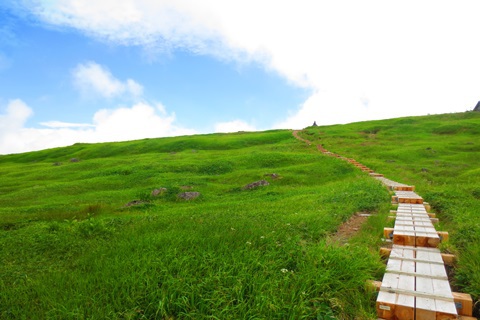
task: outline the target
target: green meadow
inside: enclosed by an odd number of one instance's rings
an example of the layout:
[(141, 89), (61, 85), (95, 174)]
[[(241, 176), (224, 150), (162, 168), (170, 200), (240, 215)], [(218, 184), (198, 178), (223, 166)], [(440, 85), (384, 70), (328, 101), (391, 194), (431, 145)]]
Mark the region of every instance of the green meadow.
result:
[[(452, 282), (458, 289), (480, 298), (480, 140), (480, 113), (468, 113), (406, 118), (321, 127), (309, 127), (299, 134), (313, 142), (311, 146), (295, 139), (290, 130), (189, 136), (113, 143), (87, 144), (0, 157), (0, 319), (375, 319), (375, 291), (367, 284), (368, 280), (381, 280), (385, 266), (378, 253), (391, 204), (389, 192), (374, 179), (345, 162), (319, 153), (314, 144), (323, 144), (326, 149), (355, 159), (397, 181), (416, 185), (418, 193), (431, 203), (441, 222), (440, 228), (450, 232), (450, 241), (442, 245), (442, 249), (457, 254), (458, 261)], [(339, 226), (357, 212), (375, 212), (347, 243), (336, 240), (335, 233)], [(178, 198), (181, 192), (199, 192), (200, 196), (192, 201)], [(244, 185), (264, 179), (270, 184), (249, 190)], [(159, 196), (151, 196), (152, 189), (167, 188)]]

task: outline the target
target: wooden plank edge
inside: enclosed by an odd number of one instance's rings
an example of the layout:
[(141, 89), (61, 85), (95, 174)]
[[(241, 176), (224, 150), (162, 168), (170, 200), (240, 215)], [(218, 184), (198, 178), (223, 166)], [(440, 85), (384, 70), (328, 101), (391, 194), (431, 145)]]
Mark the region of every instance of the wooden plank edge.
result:
[[(439, 223), (439, 219), (437, 218), (429, 218), (431, 223), (433, 224), (437, 224)], [(391, 215), (387, 217), (387, 219), (392, 220), (396, 219), (396, 215)]]
[[(449, 236), (448, 232), (444, 231), (437, 231), (436, 234), (438, 234), (441, 243), (442, 242), (448, 241)], [(392, 239), (393, 237), (394, 228), (384, 228), (384, 233), (383, 231), (384, 237), (384, 238), (388, 239)]]
[[(452, 254), (441, 253), (441, 256), (443, 261), (445, 265), (452, 266), (455, 264), (456, 260), (456, 256)], [(388, 258), (389, 257), (392, 250), (391, 248), (387, 248), (381, 247), (380, 250), (380, 256), (384, 258)]]
[(470, 294), (461, 293), (457, 292), (452, 292), (454, 298), (455, 306), (456, 306), (458, 315), (464, 316), (471, 317), (473, 313), (473, 300)]
[[(470, 294), (460, 293), (456, 292), (452, 292), (453, 298), (457, 311), (457, 312), (460, 317), (459, 319), (468, 320), (473, 319), (477, 318), (472, 318), (473, 310), (473, 300)], [(381, 291), (382, 281), (373, 280), (368, 281), (368, 285), (377, 292)]]

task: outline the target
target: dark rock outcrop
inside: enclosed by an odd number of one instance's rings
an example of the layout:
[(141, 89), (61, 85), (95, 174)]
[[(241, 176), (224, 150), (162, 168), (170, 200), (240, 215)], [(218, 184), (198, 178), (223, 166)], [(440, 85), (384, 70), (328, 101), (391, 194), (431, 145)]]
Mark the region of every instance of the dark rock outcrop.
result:
[(473, 110), (474, 111), (480, 112), (480, 101), (479, 101)]

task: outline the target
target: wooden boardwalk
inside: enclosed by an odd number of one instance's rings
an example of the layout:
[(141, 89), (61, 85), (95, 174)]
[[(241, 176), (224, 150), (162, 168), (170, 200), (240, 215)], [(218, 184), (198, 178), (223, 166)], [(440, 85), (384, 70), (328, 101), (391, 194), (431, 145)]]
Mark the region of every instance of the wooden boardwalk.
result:
[(433, 224), (434, 219), (427, 211), (428, 204), (424, 204), (423, 198), (414, 192), (414, 186), (409, 186), (378, 176), (373, 176), (394, 192), (392, 203), (398, 205), (395, 215), (395, 224), (393, 229), (386, 228), (384, 235), (394, 243), (390, 253), (385, 274), (381, 283), (376, 303), (377, 314), (380, 319), (391, 320), (436, 320), (459, 319), (459, 314), (468, 317), (472, 315), (471, 299), (469, 295), (455, 294), (451, 290), (445, 266), (444, 257), (437, 248), (441, 241), (448, 237), (448, 233), (437, 231)]
[[(381, 182), (390, 190), (394, 192), (392, 203), (398, 205), (397, 210), (393, 211), (395, 220), (394, 228), (385, 228), (384, 236), (393, 243), (392, 249), (386, 249), (389, 253), (386, 271), (382, 281), (378, 286), (379, 292), (376, 303), (377, 314), (380, 320), (435, 320), (462, 319), (472, 319), (472, 300), (470, 294), (452, 293), (444, 262), (450, 259), (440, 252), (438, 245), (448, 237), (448, 233), (437, 231), (433, 224), (437, 219), (427, 212), (429, 206), (415, 191), (415, 187), (390, 180), (357, 161), (328, 151), (322, 145), (318, 145), (317, 149), (326, 155), (336, 157), (350, 163)], [(307, 143), (311, 145), (310, 141), (299, 138)], [(298, 137), (298, 132), (294, 132), (294, 136)]]

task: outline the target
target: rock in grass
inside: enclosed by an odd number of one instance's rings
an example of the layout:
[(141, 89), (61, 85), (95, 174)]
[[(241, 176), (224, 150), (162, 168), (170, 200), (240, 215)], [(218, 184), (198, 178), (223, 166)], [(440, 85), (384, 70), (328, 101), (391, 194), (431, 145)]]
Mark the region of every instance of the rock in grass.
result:
[(151, 196), (155, 196), (153, 197), (161, 195), (168, 190), (165, 188), (158, 188), (160, 189), (156, 189), (152, 190), (151, 195)]
[(270, 184), (265, 180), (261, 180), (259, 181), (258, 181), (248, 184), (243, 187), (244, 190), (248, 190), (256, 188), (260, 186), (266, 186)]
[(178, 197), (185, 200), (191, 200), (196, 198), (200, 196), (201, 195), (200, 192), (184, 192), (179, 194), (178, 193)]
[(270, 173), (272, 174), (265, 174), (265, 176), (269, 176), (273, 179), (278, 179), (280, 176), (279, 175), (275, 173)]
[(127, 207), (128, 207), (140, 205), (146, 203), (146, 202), (139, 200), (134, 200), (132, 201), (131, 201), (124, 206)]
[(71, 158), (70, 161), (71, 162), (73, 163), (81, 161), (77, 158)]

